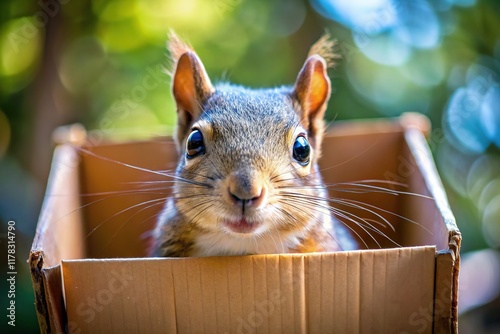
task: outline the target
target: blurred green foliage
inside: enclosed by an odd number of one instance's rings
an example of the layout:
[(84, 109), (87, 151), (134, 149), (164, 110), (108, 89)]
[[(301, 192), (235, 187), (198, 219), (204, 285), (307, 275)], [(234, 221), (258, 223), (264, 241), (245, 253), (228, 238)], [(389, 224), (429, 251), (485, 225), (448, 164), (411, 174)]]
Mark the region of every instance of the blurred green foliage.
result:
[[(500, 159), (499, 155), (500, 103), (498, 92), (500, 65), (500, 4), (494, 0), (384, 1), (354, 1), (348, 2), (313, 0), (217, 0), (213, 1), (191, 0), (129, 0), (73, 0), (25, 1), (3, 0), (0, 4), (0, 173), (1, 188), (0, 217), (3, 231), (7, 220), (15, 218), (20, 228), (19, 265), (26, 259), (33, 235), (48, 172), (53, 145), (50, 136), (56, 126), (79, 121), (89, 129), (99, 129), (108, 134), (131, 138), (161, 134), (175, 124), (175, 109), (169, 90), (169, 77), (162, 72), (170, 66), (165, 46), (168, 31), (172, 29), (193, 45), (214, 81), (228, 81), (252, 87), (276, 86), (293, 83), (310, 45), (327, 29), (339, 42), (338, 51), (344, 57), (332, 71), (333, 95), (327, 113), (329, 119), (347, 119), (395, 116), (409, 110), (425, 113), (431, 119), (434, 129), (431, 145), (460, 228), (464, 235), (463, 251), (500, 246)], [(35, 331), (36, 323), (28, 279), (22, 279), (22, 301), (29, 315), (19, 326)]]

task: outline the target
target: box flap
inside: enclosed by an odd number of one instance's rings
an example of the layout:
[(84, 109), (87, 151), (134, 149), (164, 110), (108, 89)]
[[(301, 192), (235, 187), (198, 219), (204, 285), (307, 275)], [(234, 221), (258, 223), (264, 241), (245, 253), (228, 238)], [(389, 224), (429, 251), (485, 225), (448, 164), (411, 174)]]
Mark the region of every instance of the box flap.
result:
[(80, 157), (78, 153), (78, 148), (70, 145), (62, 145), (55, 149), (52, 165), (45, 197), (31, 250), (31, 252), (42, 251), (44, 259), (43, 267), (50, 267), (58, 265), (62, 259), (82, 258), (86, 256), (84, 227), (82, 222), (80, 193), (79, 174)]
[(31, 269), (32, 280), (35, 296), (35, 307), (40, 329), (42, 333), (63, 333), (64, 325), (66, 322), (66, 312), (64, 302), (62, 282), (60, 265), (48, 268), (44, 268), (43, 263), (43, 255), (40, 251), (30, 252), (29, 262)]
[(414, 247), (397, 249), (331, 253), (267, 255), (205, 258), (86, 260), (63, 261), (62, 265), (70, 332), (125, 332), (142, 331), (150, 333), (176, 332), (181, 333), (201, 332), (212, 333), (237, 332), (283, 333), (366, 332), (413, 332), (422, 327), (419, 310), (424, 306), (430, 313), (431, 321), (426, 324), (424, 332), (431, 333), (434, 289), (435, 247)]
[(405, 134), (405, 139), (420, 173), (422, 177), (422, 186), (425, 186), (426, 192), (434, 199), (432, 204), (436, 207), (443, 224), (439, 224), (442, 228), (442, 232), (447, 234), (445, 238), (436, 238), (436, 240), (447, 240), (446, 245), (440, 245), (442, 250), (449, 249), (453, 251), (456, 258), (458, 258), (459, 254), (461, 239), (461, 235), (458, 228), (453, 214), (451, 210), (441, 181), (438, 174), (437, 170), (427, 143), (421, 132), (417, 129), (411, 127), (406, 129)]
[(64, 333), (65, 325), (67, 321), (66, 316), (66, 312), (64, 302), (63, 290), (61, 272), (61, 266), (59, 265), (49, 268), (42, 269), (41, 273), (43, 276), (44, 287), (50, 326), (50, 332), (55, 333)]
[[(414, 161), (420, 172), (413, 177), (412, 184), (414, 189), (421, 189), (422, 193), (427, 193), (432, 197), (433, 201), (424, 204), (428, 209), (421, 205), (417, 206), (409, 202), (408, 207), (415, 212), (412, 216), (428, 216), (420, 221), (429, 222), (434, 222), (434, 226), (428, 226), (429, 230), (435, 234), (434, 239), (438, 248), (436, 264), (436, 291), (434, 311), (434, 333), (458, 333), (458, 286), (460, 259), (461, 234), (458, 228), (453, 214), (451, 210), (434, 162), (427, 143), (420, 130), (416, 127), (414, 122), (405, 122), (405, 139)], [(418, 117), (413, 114), (413, 118)], [(418, 233), (414, 229), (413, 233)]]
[(42, 332), (56, 332), (64, 322), (64, 309), (61, 286), (60, 270), (59, 266), (61, 259), (85, 258), (85, 250), (82, 217), (79, 211), (81, 207), (79, 185), (79, 157), (77, 149), (69, 145), (63, 145), (56, 148), (52, 164), (46, 193), (29, 257), (28, 262), (30, 266), (34, 290), (37, 315)]
[(449, 250), (438, 253), (436, 259), (436, 273), (435, 288), (436, 294), (434, 298), (434, 333), (458, 333), (458, 314), (457, 310), (458, 294), (458, 274), (457, 270), (458, 266), (458, 261), (455, 259), (452, 251)]

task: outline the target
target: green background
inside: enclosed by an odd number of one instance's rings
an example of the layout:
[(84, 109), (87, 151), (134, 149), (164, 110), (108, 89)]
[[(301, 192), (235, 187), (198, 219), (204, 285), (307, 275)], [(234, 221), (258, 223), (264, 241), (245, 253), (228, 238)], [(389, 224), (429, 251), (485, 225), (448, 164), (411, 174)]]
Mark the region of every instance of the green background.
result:
[[(386, 1), (349, 1), (295, 0), (285, 1), (243, 0), (187, 1), (159, 0), (97, 0), (25, 1), (3, 0), (0, 4), (0, 211), (2, 254), (6, 254), (6, 233), (8, 220), (16, 221), (17, 279), (17, 332), (37, 332), (37, 325), (27, 259), (42, 201), (54, 146), (51, 135), (56, 126), (77, 122), (89, 129), (98, 129), (107, 135), (130, 139), (149, 137), (170, 131), (175, 123), (175, 112), (168, 77), (161, 72), (169, 63), (165, 46), (168, 30), (173, 29), (194, 46), (213, 82), (228, 81), (252, 87), (276, 86), (293, 83), (311, 44), (327, 29), (338, 42), (338, 52), (344, 57), (330, 73), (333, 91), (326, 118), (339, 120), (397, 116), (406, 111), (418, 111), (428, 116), (433, 126), (430, 144), (460, 229), (464, 236), (462, 252), (464, 261), (461, 299), (461, 332), (493, 332), (500, 327), (496, 314), (500, 311), (498, 292), (500, 231), (500, 16), (500, 3), (492, 0)], [(2, 308), (7, 307), (6, 280), (1, 280)], [(485, 291), (485, 276), (492, 287)], [(2, 268), (6, 268), (6, 256), (2, 256)]]

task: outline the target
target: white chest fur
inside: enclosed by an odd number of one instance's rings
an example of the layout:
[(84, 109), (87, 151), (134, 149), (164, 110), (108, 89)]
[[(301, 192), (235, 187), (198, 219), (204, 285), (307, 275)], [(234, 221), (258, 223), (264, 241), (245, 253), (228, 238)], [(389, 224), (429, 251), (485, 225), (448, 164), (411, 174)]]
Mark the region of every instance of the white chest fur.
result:
[(201, 234), (196, 238), (193, 256), (210, 256), (233, 255), (287, 253), (290, 248), (295, 248), (299, 243), (298, 235), (290, 233), (284, 233), (270, 232), (259, 235), (250, 235), (246, 237), (238, 237), (222, 232), (212, 232)]

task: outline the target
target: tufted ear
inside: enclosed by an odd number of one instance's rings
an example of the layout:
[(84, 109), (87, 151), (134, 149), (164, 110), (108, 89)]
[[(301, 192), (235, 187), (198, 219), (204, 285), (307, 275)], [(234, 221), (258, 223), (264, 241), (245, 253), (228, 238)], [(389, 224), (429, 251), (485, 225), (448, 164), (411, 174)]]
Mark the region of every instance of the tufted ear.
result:
[(299, 73), (295, 83), (293, 94), (300, 107), (297, 111), (304, 127), (308, 130), (308, 135), (313, 145), (317, 148), (319, 147), (324, 130), (324, 122), (323, 118), (325, 113), (331, 90), (330, 80), (327, 74), (327, 62), (320, 56), (316, 54), (308, 58)]
[(171, 55), (174, 61), (174, 68), (172, 76), (172, 91), (176, 102), (178, 118), (175, 138), (177, 142), (178, 147), (188, 134), (192, 124), (200, 115), (202, 111), (202, 106), (205, 102), (215, 91), (201, 61), (193, 50), (189, 46), (178, 39), (176, 35), (171, 32), (168, 46)]

